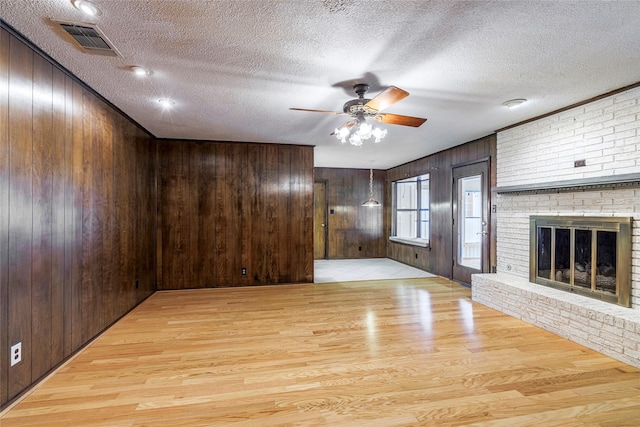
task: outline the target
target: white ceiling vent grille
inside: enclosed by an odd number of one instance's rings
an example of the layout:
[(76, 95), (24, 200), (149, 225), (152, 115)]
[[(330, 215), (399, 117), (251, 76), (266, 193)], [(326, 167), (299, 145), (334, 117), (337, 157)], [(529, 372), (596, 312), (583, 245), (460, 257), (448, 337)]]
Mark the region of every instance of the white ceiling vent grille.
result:
[(100, 29), (96, 26), (91, 24), (56, 21), (53, 21), (61, 27), (61, 29), (78, 43), (85, 52), (110, 56), (121, 56), (117, 50)]

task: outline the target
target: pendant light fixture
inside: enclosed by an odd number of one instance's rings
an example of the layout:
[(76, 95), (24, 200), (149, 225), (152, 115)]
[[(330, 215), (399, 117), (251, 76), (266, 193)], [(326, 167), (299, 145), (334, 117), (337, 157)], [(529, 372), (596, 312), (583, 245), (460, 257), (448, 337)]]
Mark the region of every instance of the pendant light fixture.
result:
[(371, 167), (370, 171), (369, 184), (369, 199), (362, 204), (362, 206), (372, 207), (376, 207), (381, 206), (379, 202), (373, 198), (373, 170)]

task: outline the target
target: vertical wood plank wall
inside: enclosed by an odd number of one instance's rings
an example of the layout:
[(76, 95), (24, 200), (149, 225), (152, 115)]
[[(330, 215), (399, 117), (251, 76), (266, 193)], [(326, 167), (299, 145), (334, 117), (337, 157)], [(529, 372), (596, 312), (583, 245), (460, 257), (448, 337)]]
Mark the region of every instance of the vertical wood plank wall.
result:
[[(228, 286), (239, 286), (313, 281), (313, 147), (269, 144), (160, 140), (157, 145), (159, 163), (158, 216), (158, 289), (174, 289)], [(240, 273), (246, 267), (246, 276)]]
[[(413, 161), (388, 170), (387, 175), (386, 200), (392, 200), (392, 182), (404, 178), (430, 173), (431, 208), (430, 217), (430, 227), (431, 231), (430, 242), (431, 250), (424, 248), (392, 242), (388, 244), (388, 257), (404, 263), (444, 277), (451, 277), (451, 272), (453, 255), (452, 228), (452, 168), (457, 165), (489, 157), (490, 167), (489, 187), (496, 187), (496, 166), (495, 162), (496, 142), (495, 134)], [(491, 250), (490, 257), (490, 265), (495, 265), (495, 222), (492, 217), (490, 232)], [(493, 194), (491, 200), (496, 200)], [(392, 215), (389, 209), (388, 216)]]
[(369, 170), (361, 169), (321, 168), (315, 168), (315, 181), (326, 181), (327, 201), (328, 205), (327, 226), (327, 258), (334, 259), (374, 258), (387, 256), (388, 223), (390, 216), (385, 214), (389, 209), (390, 198), (386, 198), (384, 189), (387, 172), (383, 170), (374, 170), (373, 196), (384, 206), (378, 207), (363, 207), (362, 203), (369, 198)]
[[(155, 290), (156, 275), (155, 256), (155, 166), (151, 152), (153, 139), (79, 82), (4, 28), (0, 28), (0, 407), (20, 394)], [(13, 367), (9, 367), (9, 347), (22, 341), (23, 361)]]

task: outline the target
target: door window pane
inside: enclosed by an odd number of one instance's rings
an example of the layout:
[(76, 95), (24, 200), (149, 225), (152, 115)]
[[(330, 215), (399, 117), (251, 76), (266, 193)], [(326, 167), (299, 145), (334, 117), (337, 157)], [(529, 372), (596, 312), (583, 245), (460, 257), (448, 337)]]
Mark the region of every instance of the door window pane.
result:
[(481, 269), (482, 249), (482, 204), (481, 181), (481, 175), (459, 178), (458, 199), (458, 227), (459, 245), (458, 262), (460, 265), (479, 270)]

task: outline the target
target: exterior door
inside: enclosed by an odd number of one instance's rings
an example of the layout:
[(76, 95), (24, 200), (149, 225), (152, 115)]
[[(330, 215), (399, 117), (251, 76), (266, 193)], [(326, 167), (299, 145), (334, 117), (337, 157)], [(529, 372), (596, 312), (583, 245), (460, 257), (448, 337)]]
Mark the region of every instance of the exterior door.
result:
[(314, 185), (314, 259), (325, 259), (327, 254), (326, 245), (327, 217), (326, 188), (326, 182), (315, 182)]
[(471, 284), (471, 275), (475, 273), (488, 272), (489, 268), (490, 235), (489, 231), (490, 217), (488, 180), (489, 182), (489, 168), (488, 161), (480, 162), (453, 168), (453, 256), (452, 279), (467, 284)]

